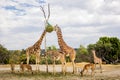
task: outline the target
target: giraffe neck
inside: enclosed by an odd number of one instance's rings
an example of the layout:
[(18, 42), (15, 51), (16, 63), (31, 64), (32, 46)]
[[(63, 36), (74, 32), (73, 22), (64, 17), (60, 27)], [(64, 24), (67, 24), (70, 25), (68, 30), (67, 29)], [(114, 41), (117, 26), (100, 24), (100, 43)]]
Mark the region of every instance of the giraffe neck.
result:
[(93, 56), (95, 60), (97, 57), (95, 52), (93, 52)]
[(45, 29), (39, 39), (34, 45), (41, 45), (43, 39), (46, 33), (46, 31)]
[(62, 46), (66, 47), (64, 46), (68, 46), (67, 45), (63, 39), (61, 29), (59, 28), (57, 32), (58, 42), (61, 49), (64, 47)]

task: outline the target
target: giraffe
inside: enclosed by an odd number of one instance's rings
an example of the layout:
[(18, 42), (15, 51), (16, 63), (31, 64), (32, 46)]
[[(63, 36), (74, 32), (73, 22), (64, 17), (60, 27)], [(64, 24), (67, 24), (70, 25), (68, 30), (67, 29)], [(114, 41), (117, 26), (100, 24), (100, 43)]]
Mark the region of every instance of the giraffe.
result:
[(60, 47), (61, 51), (63, 51), (65, 54), (65, 56), (69, 56), (72, 63), (73, 69), (73, 73), (75, 73), (75, 62), (74, 62), (76, 55), (76, 51), (71, 47), (66, 44), (62, 36), (62, 33), (60, 28), (57, 24), (54, 28), (54, 29), (56, 32), (58, 40), (58, 43)]
[(97, 57), (96, 54), (95, 50), (92, 50), (92, 52), (94, 60), (95, 68), (97, 63), (98, 64), (100, 65), (101, 72), (102, 74), (102, 59)]
[[(50, 50), (45, 53), (46, 56), (51, 58), (53, 62), (53, 73), (55, 76), (55, 62), (56, 60), (60, 60), (60, 61), (62, 64), (62, 71), (65, 76), (66, 68), (66, 66), (65, 53), (61, 51), (55, 50)], [(48, 70), (48, 69), (47, 68), (47, 70)]]
[(20, 71), (23, 72), (27, 69), (29, 71), (33, 74), (32, 67), (31, 65), (27, 64), (23, 64), (23, 62), (21, 62), (20, 65)]
[(12, 73), (16, 72), (15, 71), (15, 65), (16, 64), (12, 63), (10, 64)]
[(33, 43), (35, 44), (31, 46), (26, 49), (26, 54), (27, 60), (27, 64), (29, 64), (29, 62), (30, 54), (34, 54), (36, 57), (36, 70), (39, 70), (40, 56), (41, 48), (40, 47), (43, 39), (46, 34), (46, 30), (44, 30), (38, 41), (35, 43)]
[(87, 74), (89, 69), (91, 70), (91, 76), (93, 76), (94, 75), (95, 65), (96, 64), (90, 63), (86, 64), (85, 64), (82, 71), (80, 72), (82, 77), (83, 75), (83, 74), (86, 70), (86, 74)]

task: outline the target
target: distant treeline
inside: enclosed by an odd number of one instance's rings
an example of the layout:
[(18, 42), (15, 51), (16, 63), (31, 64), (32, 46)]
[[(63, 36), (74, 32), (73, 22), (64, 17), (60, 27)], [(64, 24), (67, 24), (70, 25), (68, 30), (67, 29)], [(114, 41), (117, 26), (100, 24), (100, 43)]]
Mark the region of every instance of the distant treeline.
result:
[[(102, 58), (103, 61), (109, 64), (113, 63), (111, 64), (119, 63), (120, 61), (120, 39), (119, 39), (116, 37), (100, 37), (98, 41), (94, 44), (90, 44), (86, 47), (85, 47), (82, 45), (81, 44), (79, 48), (75, 48), (76, 52), (76, 57), (75, 61), (76, 63), (81, 62), (93, 62), (93, 57), (91, 51), (93, 49), (97, 50), (96, 51), (96, 55), (101, 58)], [(25, 55), (26, 51), (24, 49), (20, 50), (9, 50), (6, 48), (1, 44), (0, 45), (0, 64), (6, 64), (13, 63), (20, 64), (18, 63), (22, 62), (26, 63), (26, 53)], [(45, 50), (42, 50), (41, 53), (41, 64), (45, 64), (45, 61), (44, 56)], [(35, 64), (35, 55), (31, 55), (30, 59), (30, 63), (33, 64)], [(49, 46), (51, 47), (47, 47), (47, 50), (59, 50), (54, 46)], [(66, 57), (66, 61), (69, 62), (70, 62), (70, 58), (68, 57)], [(48, 63), (51, 64), (52, 62), (48, 57)], [(60, 63), (58, 60), (56, 63)]]

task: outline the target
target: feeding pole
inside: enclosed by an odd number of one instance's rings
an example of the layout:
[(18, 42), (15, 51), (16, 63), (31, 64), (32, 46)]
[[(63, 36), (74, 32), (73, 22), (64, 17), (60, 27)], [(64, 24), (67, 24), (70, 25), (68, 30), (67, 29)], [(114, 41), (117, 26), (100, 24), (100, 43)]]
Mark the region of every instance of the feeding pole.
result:
[[(45, 26), (45, 30), (48, 32), (52, 32), (53, 29), (53, 27), (51, 31), (50, 29), (52, 28), (49, 27), (52, 27), (48, 22), (50, 15), (50, 5), (48, 3), (47, 7), (48, 5), (47, 9), (48, 7), (48, 15), (46, 17), (46, 13), (44, 9), (45, 7), (45, 3), (47, 3), (43, 0), (40, 0), (41, 6), (40, 4), (40, 8), (43, 13), (44, 19), (45, 19), (44, 22)], [(46, 62), (46, 72), (48, 72), (48, 68), (47, 55), (45, 56)], [(47, 51), (46, 48), (46, 35), (45, 37), (45, 43), (44, 41), (45, 49), (45, 53)]]

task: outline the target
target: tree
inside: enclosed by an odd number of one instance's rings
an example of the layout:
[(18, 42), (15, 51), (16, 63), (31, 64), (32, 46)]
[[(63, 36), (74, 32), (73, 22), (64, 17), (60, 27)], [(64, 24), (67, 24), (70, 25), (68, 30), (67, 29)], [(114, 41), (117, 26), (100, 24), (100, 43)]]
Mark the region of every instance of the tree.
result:
[(115, 63), (119, 60), (118, 57), (119, 59), (120, 51), (120, 40), (119, 39), (115, 37), (111, 37), (110, 41), (112, 49), (111, 50), (111, 54), (110, 55), (112, 58), (112, 62)]
[[(108, 63), (115, 63), (119, 61), (120, 49), (120, 40), (116, 37), (100, 37), (98, 41), (97, 41), (95, 45), (94, 43), (94, 49), (95, 49), (97, 53), (95, 54), (99, 57), (103, 59), (101, 60), (104, 60)], [(89, 45), (88, 49), (90, 49), (90, 45)]]
[(9, 63), (13, 63), (18, 64), (20, 63), (20, 55), (21, 51), (19, 50), (10, 50), (10, 56)]
[(82, 45), (81, 44), (77, 51), (76, 56), (76, 60), (74, 61), (78, 62), (87, 61), (87, 63), (90, 59), (89, 53), (88, 52), (86, 48)]
[(8, 48), (6, 48), (2, 45), (0, 43), (0, 62), (1, 64), (5, 64), (9, 63), (9, 50), (6, 49)]
[(91, 50), (95, 49), (95, 46), (97, 45), (93, 44), (89, 44), (87, 47), (88, 52), (90, 57), (90, 62), (94, 63), (92, 62), (94, 62), (93, 59), (93, 55), (91, 51)]
[[(27, 61), (26, 56), (26, 50), (22, 49), (21, 53), (20, 54), (20, 62), (26, 63), (26, 59)], [(30, 54), (30, 61), (29, 59), (30, 64), (35, 64), (35, 55), (34, 54)]]
[(57, 50), (56, 46), (52, 45), (52, 46), (47, 47), (47, 51), (50, 50)]

